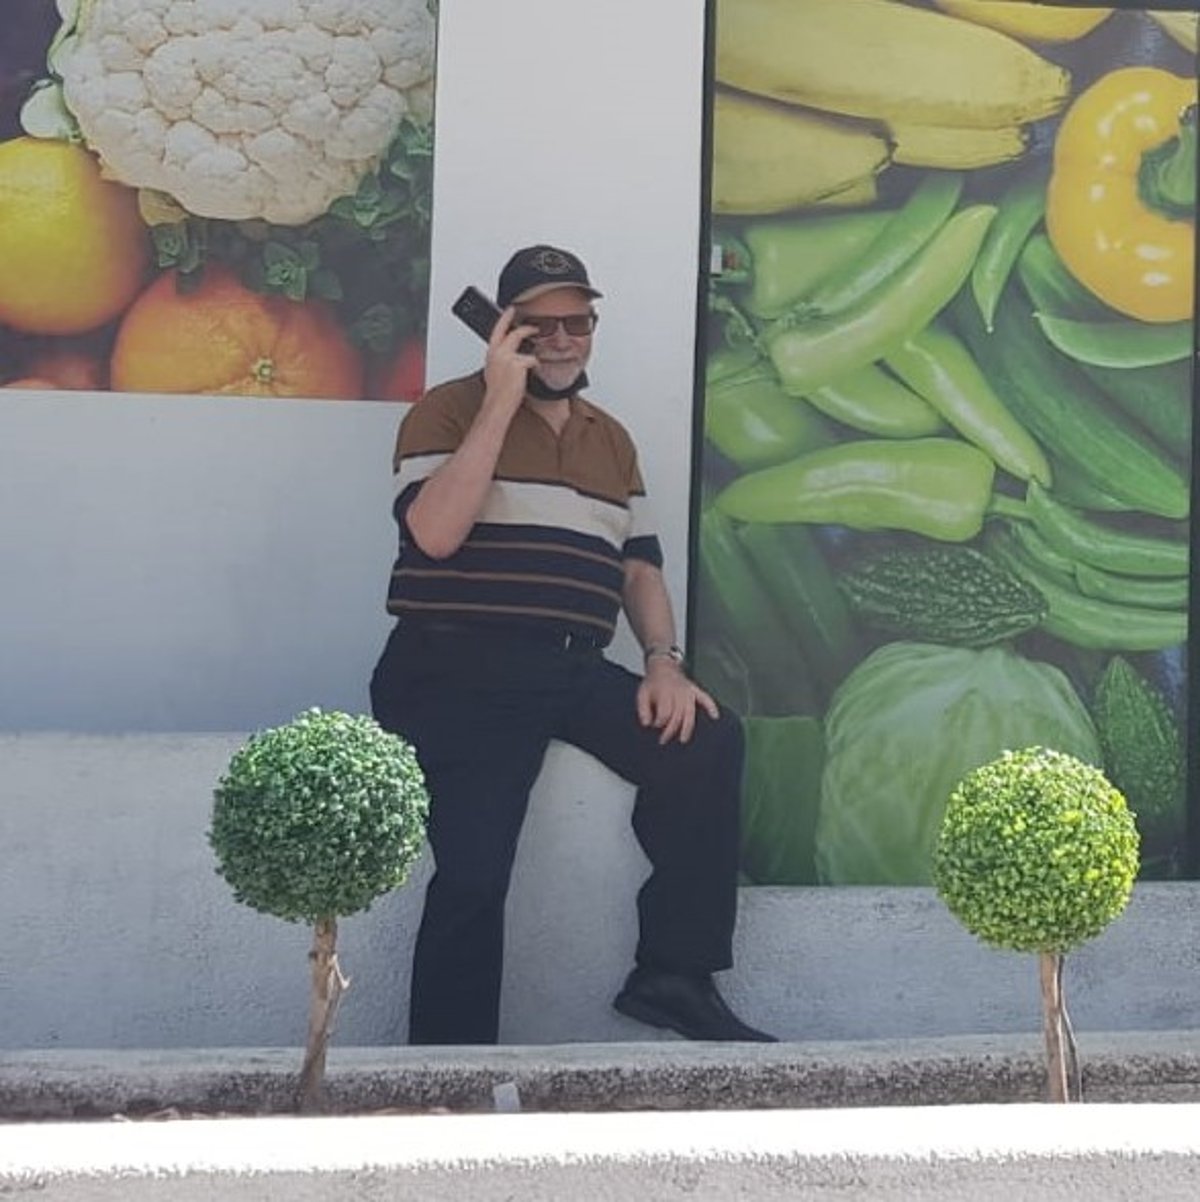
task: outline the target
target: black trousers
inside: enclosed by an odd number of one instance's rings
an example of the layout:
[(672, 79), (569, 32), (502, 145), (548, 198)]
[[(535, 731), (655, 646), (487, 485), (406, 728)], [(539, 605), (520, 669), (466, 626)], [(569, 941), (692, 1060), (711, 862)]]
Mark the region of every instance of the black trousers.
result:
[(516, 846), (531, 791), (550, 739), (560, 739), (587, 751), (638, 788), (631, 823), (653, 869), (638, 894), (639, 934), (636, 963), (676, 972), (707, 973), (730, 967), (735, 910), (742, 738), (739, 722), (724, 712), (716, 722), (700, 712), (691, 742), (659, 745), (657, 731), (639, 724), (634, 699), (641, 679), (592, 650), (565, 649), (512, 631), (429, 630), (397, 625), (371, 678), (372, 709), (381, 725), (407, 738), (417, 750), (431, 796), (429, 835), (435, 863), (414, 954), (409, 1039), (413, 1044), (475, 1044), (496, 1042), (502, 966), (504, 907)]

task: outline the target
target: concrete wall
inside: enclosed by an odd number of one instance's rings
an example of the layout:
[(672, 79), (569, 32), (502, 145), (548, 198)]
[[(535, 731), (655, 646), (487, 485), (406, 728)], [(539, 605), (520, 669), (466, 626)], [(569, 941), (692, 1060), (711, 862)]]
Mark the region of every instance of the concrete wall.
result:
[[(235, 905), (205, 843), (211, 788), (238, 740), (231, 736), (72, 736), (42, 734), (0, 737), (5, 789), (0, 814), (0, 912), (5, 918), (5, 947), (0, 963), (0, 1049), (295, 1045), (304, 1037), (307, 932)], [(987, 950), (957, 927), (931, 892), (921, 889), (749, 889), (742, 892), (736, 966), (724, 985), (747, 1018), (791, 1039), (857, 1039), (1039, 1030), (1039, 1006), (1034, 959)], [(627, 825), (630, 790), (577, 752), (554, 747), (535, 795), (518, 858), (509, 906), (509, 944), (503, 998), (502, 1040), (513, 1044), (655, 1038), (655, 1033), (614, 1014), (608, 1004), (629, 965), (635, 937), (633, 896), (646, 868)], [(1068, 962), (1068, 996), (1078, 1030), (1200, 1028), (1200, 886), (1142, 885), (1123, 919)], [(425, 866), (407, 887), (342, 925), (345, 968), (355, 980), (339, 1018), (338, 1043), (371, 1045), (403, 1042), (410, 949)]]
[[(362, 403), (0, 392), (0, 730), (129, 731), (239, 731), (283, 721), (310, 704), (365, 709), (367, 678), (390, 624), (382, 606), (395, 546), (389, 461), (402, 406)], [(605, 296), (591, 392), (630, 425), (640, 446), (668, 556), (668, 576), (681, 609), (685, 589), (695, 302), (698, 250), (703, 2), (612, 0), (597, 7), (528, 0), (500, 6), (476, 0), (446, 0), (441, 9), (430, 372), (434, 379), (471, 370), (481, 363), (481, 344), (449, 315), (450, 303), (468, 282), (493, 292), (498, 269), (514, 247), (548, 239), (579, 249)], [(630, 656), (633, 641), (623, 633), (617, 653)]]
[(367, 705), (366, 682), (389, 623), (382, 606), (395, 539), (391, 516), (390, 453), (399, 407), (369, 402), (272, 401), (217, 398), (0, 394), (0, 561), (5, 565), (0, 614), (0, 729), (54, 729), (92, 732), (246, 730), (286, 720), (310, 704), (361, 711)]
[[(367, 676), (389, 625), (381, 604), (393, 554), (389, 462), (399, 406), (373, 404), (0, 393), (0, 731), (43, 732), (3, 740), (2, 912), (21, 933), (21, 953), (0, 958), (6, 1041), (21, 1044), (167, 1045), (290, 1041), (291, 985), (302, 985), (304, 934), (233, 907), (202, 841), (212, 784), (241, 735), (195, 737), (197, 732), (242, 732), (281, 721), (311, 704), (365, 709)], [(568, 244), (584, 255), (607, 298), (593, 371), (594, 393), (633, 428), (657, 503), (671, 586), (682, 607), (685, 578), (697, 244), (704, 3), (686, 0), (565, 7), (551, 0), (444, 0), (441, 9), (430, 370), (434, 378), (469, 370), (480, 361), (480, 345), (447, 314), (452, 298), (470, 281), (490, 289), (510, 248), (541, 239)], [(603, 884), (577, 912), (595, 933), (633, 932), (617, 888), (608, 911), (594, 901), (619, 877), (633, 886), (637, 860), (620, 818), (628, 790), (580, 755), (554, 754), (540, 795), (592, 801), (612, 825), (587, 830), (593, 853), (586, 866)], [(350, 1036), (370, 1042), (392, 1038), (401, 1019), (386, 999), (402, 997), (413, 905), (409, 896), (347, 926), (347, 955), (374, 1005), (347, 1019)], [(577, 857), (556, 844), (562, 832), (542, 837), (521, 874), (532, 886)], [(571, 1005), (604, 970), (585, 962), (559, 983)], [(538, 986), (531, 983), (517, 1005), (537, 1028)], [(633, 640), (623, 631), (615, 652), (632, 659)], [(551, 925), (564, 914), (561, 904), (537, 920)]]
[[(311, 704), (363, 709), (368, 671), (388, 626), (381, 602), (393, 549), (387, 468), (398, 409), (376, 404), (0, 394), (0, 730), (32, 732), (0, 736), (0, 911), (6, 922), (0, 965), (0, 1047), (294, 1044), (302, 1037), (306, 934), (235, 906), (204, 842), (213, 782), (245, 730), (282, 720)], [(561, 0), (443, 0), (433, 290), (435, 316), (468, 281), (489, 287), (508, 248), (542, 238), (577, 247), (606, 293), (593, 391), (633, 428), (656, 501), (676, 598), (684, 592), (697, 237), (703, 4), (698, 0), (617, 0), (566, 7)], [(749, 1017), (797, 1039), (1016, 1030), (1032, 1026), (1037, 1002), (1030, 965), (977, 948), (922, 890), (754, 890), (744, 893), (738, 965), (727, 986)], [(648, 1037), (607, 1009), (634, 944), (632, 896), (645, 868), (626, 825), (629, 789), (575, 751), (552, 748), (516, 868), (502, 1036), (510, 1042)], [(1091, 1028), (1200, 1026), (1194, 940), (1200, 891), (1184, 886), (1139, 889), (1131, 915), (1079, 958), (1076, 1018)], [(342, 1015), (341, 1042), (388, 1043), (403, 1030), (408, 951), (419, 896), (413, 887), (344, 925), (345, 960), (357, 983)], [(435, 376), (464, 370), (478, 361), (478, 345), (449, 319), (434, 321), (430, 358)]]

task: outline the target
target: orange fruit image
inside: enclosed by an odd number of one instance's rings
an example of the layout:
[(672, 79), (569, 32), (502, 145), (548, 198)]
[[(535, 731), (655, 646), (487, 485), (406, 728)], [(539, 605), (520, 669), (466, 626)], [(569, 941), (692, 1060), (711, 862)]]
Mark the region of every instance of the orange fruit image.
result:
[(27, 333), (69, 334), (85, 332), (109, 322), (123, 311), (143, 285), (150, 253), (150, 236), (139, 215), (135, 191), (102, 178), (97, 158), (80, 145), (20, 136), (0, 144), (0, 321)]
[(64, 347), (55, 347), (36, 354), (25, 365), (25, 376), (51, 381), (49, 386), (63, 390), (81, 390), (95, 391), (106, 389), (106, 364), (101, 356), (83, 350)]
[(327, 398), (359, 398), (363, 391), (363, 359), (323, 302), (312, 300), (297, 302), (248, 290), (225, 266), (209, 264), (198, 287), (180, 293), (175, 272), (164, 273), (141, 294), (122, 318), (110, 362), (111, 388), (120, 391)]
[(413, 337), (403, 343), (390, 359), (379, 366), (378, 370), (370, 374), (368, 388), (370, 399), (413, 402), (418, 401), (424, 392), (425, 376), (425, 346), (423, 338)]
[(41, 377), (24, 377), (10, 381), (0, 386), (6, 389), (51, 390), (56, 390), (60, 387), (54, 381)]

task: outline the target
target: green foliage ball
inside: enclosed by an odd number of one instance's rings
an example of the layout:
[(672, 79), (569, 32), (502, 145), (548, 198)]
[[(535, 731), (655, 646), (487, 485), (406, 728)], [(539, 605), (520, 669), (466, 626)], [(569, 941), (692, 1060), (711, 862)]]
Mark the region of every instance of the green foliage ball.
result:
[(315, 922), (363, 911), (378, 896), (402, 884), (422, 848), (429, 802), (423, 774), (412, 747), (400, 737), (387, 733), (370, 718), (311, 709), (284, 726), (253, 735), (235, 754), (216, 788), (209, 841), (218, 859), (218, 872), (229, 882), (238, 901), (289, 921)]
[(941, 897), (966, 928), (989, 944), (1012, 950), (1061, 953), (1097, 935), (1126, 907), (1139, 866), (1139, 842), (1134, 820), (1122, 795), (1098, 769), (1060, 752), (1037, 747), (1005, 754), (968, 774), (951, 794), (934, 853), (933, 881)]

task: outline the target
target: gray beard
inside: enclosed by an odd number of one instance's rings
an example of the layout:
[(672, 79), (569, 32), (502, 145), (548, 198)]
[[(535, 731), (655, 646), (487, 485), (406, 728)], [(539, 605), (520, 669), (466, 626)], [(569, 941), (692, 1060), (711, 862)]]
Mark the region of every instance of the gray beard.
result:
[(559, 389), (553, 389), (538, 376), (532, 372), (528, 375), (526, 386), (526, 393), (535, 399), (549, 401), (565, 399), (569, 398), (588, 385), (587, 371), (581, 371), (568, 387)]

